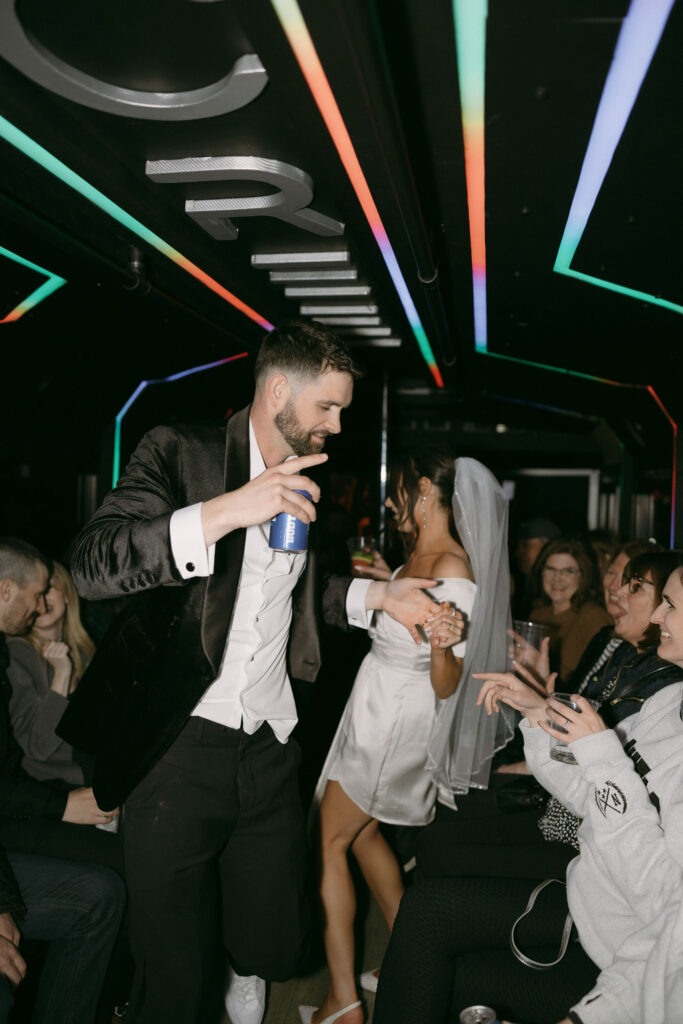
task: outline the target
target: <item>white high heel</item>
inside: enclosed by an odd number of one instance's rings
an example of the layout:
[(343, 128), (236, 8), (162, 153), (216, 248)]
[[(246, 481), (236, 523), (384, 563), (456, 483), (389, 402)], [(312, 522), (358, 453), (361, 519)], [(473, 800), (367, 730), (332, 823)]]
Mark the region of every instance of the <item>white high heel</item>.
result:
[(378, 985), (378, 976), (374, 970), (363, 972), (360, 976), (360, 982), (361, 986), (364, 990), (372, 993), (376, 993)]
[[(349, 1005), (337, 1012), (327, 1016), (324, 1020), (317, 1023), (319, 1024), (333, 1024), (344, 1015), (354, 1009), (361, 1006), (360, 1000)], [(311, 1024), (313, 1014), (319, 1007), (300, 1004), (298, 1008), (302, 1024)]]

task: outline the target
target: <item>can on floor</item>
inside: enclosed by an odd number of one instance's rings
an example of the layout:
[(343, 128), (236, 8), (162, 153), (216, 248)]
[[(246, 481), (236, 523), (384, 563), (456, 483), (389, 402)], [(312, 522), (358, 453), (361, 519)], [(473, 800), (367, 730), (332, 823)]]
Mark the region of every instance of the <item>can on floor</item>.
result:
[(462, 1010), (460, 1014), (460, 1024), (500, 1024), (496, 1014), (496, 1011), (489, 1007), (481, 1005), (475, 1005)]
[[(301, 521), (291, 514), (283, 512), (274, 517), (271, 521), (269, 537), (269, 545), (271, 549), (294, 553), (305, 551), (307, 547), (309, 524)], [(304, 489), (297, 491), (311, 501), (311, 495)]]

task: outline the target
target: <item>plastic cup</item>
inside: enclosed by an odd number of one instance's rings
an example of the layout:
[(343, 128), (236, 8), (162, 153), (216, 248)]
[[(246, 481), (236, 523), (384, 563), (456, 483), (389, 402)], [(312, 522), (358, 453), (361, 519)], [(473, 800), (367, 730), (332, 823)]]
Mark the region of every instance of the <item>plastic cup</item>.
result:
[[(555, 760), (566, 764), (577, 765), (576, 760), (567, 743), (554, 737), (550, 737), (550, 757)], [(564, 706), (580, 713), (581, 709), (578, 704), (571, 699), (571, 695), (566, 693), (552, 693), (552, 698)], [(546, 723), (559, 731), (566, 732), (565, 720), (559, 721), (555, 719), (549, 718)], [(598, 710), (600, 705), (597, 701), (588, 700), (594, 710)]]
[(515, 660), (518, 664), (535, 668), (540, 654), (541, 641), (549, 634), (549, 625), (519, 620), (513, 620), (510, 650), (510, 661)]
[(366, 536), (364, 537), (355, 537), (347, 539), (347, 545), (351, 560), (352, 575), (358, 575), (362, 574), (364, 570), (373, 565), (373, 553), (376, 549), (377, 543), (375, 538)]

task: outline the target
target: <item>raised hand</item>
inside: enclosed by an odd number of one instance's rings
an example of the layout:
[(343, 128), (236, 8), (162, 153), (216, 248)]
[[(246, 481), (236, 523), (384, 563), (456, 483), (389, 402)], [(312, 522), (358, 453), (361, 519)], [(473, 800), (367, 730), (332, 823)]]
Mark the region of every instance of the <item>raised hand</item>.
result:
[(73, 665), (70, 658), (70, 649), (68, 645), (60, 641), (51, 640), (45, 642), (42, 651), (43, 657), (52, 667), (54, 671), (51, 686), (53, 691), (63, 696), (68, 696), (72, 688), (71, 684), (73, 672)]
[(487, 714), (500, 711), (500, 701), (525, 714), (531, 725), (536, 725), (542, 716), (546, 714), (547, 693), (541, 690), (532, 682), (525, 682), (513, 673), (474, 673), (473, 678), (481, 679), (485, 681), (477, 699), (477, 706), (485, 705)]
[[(291, 459), (268, 469), (238, 489), (226, 493), (203, 503), (201, 513), (205, 543), (209, 546), (234, 529), (243, 528), (266, 522), (282, 512), (292, 514), (306, 524), (316, 519), (315, 503), (320, 499), (320, 487), (311, 479), (303, 474), (304, 470), (324, 463), (328, 457), (325, 453), (316, 453)], [(298, 492), (304, 490), (311, 494), (311, 501)]]
[(569, 743), (585, 736), (609, 729), (601, 717), (595, 710), (587, 699), (579, 695), (571, 694), (571, 700), (577, 704), (580, 710), (576, 711), (557, 701), (550, 695), (547, 700), (547, 711), (553, 720), (562, 722), (562, 730), (552, 728), (547, 721), (539, 721), (541, 728), (556, 739)]
[(512, 629), (507, 632), (511, 639), (509, 654), (510, 658), (515, 664), (517, 671), (521, 666), (531, 673), (535, 681), (544, 683), (549, 673), (549, 637), (543, 637), (539, 650), (527, 641), (519, 634)]
[(353, 573), (354, 577), (386, 581), (390, 580), (392, 572), (389, 566), (382, 556), (376, 549), (372, 553), (373, 561), (371, 565), (362, 565), (359, 563), (353, 566)]
[(68, 645), (60, 641), (51, 640), (44, 643), (42, 652), (43, 656), (55, 670), (62, 668), (71, 670), (70, 649)]

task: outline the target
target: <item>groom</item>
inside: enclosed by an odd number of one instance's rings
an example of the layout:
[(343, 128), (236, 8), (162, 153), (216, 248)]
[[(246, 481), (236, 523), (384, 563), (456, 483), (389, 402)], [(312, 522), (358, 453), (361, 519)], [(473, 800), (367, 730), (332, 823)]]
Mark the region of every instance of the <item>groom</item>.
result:
[(264, 338), (255, 366), (256, 387), (252, 405), (218, 426), (157, 427), (142, 439), (116, 489), (110, 493), (77, 542), (72, 567), (80, 592), (89, 599), (135, 594), (100, 649), (60, 725), (60, 734), (97, 755), (93, 790), (106, 809), (125, 801), (124, 837), (137, 982), (136, 1024), (203, 1024), (214, 1019), (213, 997), (220, 992), (221, 936), (237, 975), (227, 1006), (233, 1019), (249, 1024), (262, 1018), (259, 978), (283, 981), (294, 973), (301, 958), (307, 930), (305, 837), (297, 783), (298, 747), (289, 737), (297, 719), (289, 677), (314, 681), (320, 665), (319, 630), (321, 619), (344, 628), (366, 625), (372, 609), (382, 609), (404, 624), (419, 643), (416, 626), (439, 609), (422, 590), (435, 581), (403, 579), (386, 583), (317, 578), (314, 528), (308, 553), (284, 554), (268, 548), (268, 521), (283, 510), (313, 523), (320, 487), (305, 473), (328, 460), (322, 450), (328, 435), (339, 433), (358, 372), (344, 344), (323, 325), (292, 320)]

